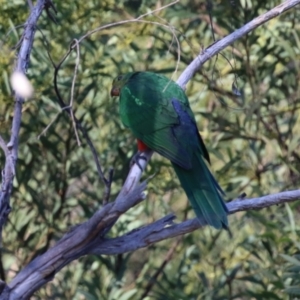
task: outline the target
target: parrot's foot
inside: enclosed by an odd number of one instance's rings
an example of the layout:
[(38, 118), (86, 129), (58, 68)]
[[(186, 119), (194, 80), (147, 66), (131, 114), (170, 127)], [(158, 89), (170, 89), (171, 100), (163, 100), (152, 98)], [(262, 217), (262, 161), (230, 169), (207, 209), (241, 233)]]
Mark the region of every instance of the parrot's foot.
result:
[(243, 193), (239, 195), (237, 199), (240, 200), (244, 200), (247, 196), (247, 195), (244, 191)]
[(139, 160), (143, 160), (147, 161), (147, 159), (144, 155), (143, 157), (143, 152), (138, 151), (132, 158), (130, 162), (130, 167), (131, 167), (135, 164), (137, 164), (141, 171), (143, 171), (143, 169), (139, 162)]

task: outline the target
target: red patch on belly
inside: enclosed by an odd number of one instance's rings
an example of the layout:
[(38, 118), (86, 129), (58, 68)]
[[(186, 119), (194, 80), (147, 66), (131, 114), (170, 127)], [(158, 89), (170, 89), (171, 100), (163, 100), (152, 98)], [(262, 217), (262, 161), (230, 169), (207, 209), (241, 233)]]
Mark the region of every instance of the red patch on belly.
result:
[(142, 152), (147, 150), (148, 149), (150, 148), (140, 140), (138, 138), (137, 140), (138, 150)]

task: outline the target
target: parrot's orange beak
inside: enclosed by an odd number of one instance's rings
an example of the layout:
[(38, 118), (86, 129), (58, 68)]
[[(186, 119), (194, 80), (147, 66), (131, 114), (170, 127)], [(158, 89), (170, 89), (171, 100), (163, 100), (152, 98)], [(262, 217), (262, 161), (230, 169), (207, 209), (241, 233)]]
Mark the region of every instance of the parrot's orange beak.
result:
[(120, 92), (120, 89), (117, 87), (112, 87), (111, 92), (110, 91), (111, 96), (119, 96)]

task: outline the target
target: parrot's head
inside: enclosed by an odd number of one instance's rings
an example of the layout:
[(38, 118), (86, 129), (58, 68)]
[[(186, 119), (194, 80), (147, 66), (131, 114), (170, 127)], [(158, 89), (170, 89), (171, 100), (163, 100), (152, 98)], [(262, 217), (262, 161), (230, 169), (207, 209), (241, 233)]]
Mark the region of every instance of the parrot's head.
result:
[(119, 96), (121, 88), (125, 85), (133, 73), (128, 73), (126, 74), (118, 75), (113, 81), (112, 86), (111, 93), (110, 91), (111, 96)]

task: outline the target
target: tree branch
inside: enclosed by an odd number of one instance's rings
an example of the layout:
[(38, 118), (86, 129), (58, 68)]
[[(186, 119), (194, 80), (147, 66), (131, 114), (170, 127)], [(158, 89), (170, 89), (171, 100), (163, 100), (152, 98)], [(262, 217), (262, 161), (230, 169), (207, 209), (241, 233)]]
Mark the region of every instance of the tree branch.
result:
[[(92, 249), (91, 254), (103, 255), (104, 254), (113, 255), (134, 251), (140, 248), (147, 247), (156, 242), (191, 232), (202, 227), (197, 218), (177, 224), (172, 223), (175, 218), (175, 215), (169, 215), (153, 223), (138, 229), (136, 229), (120, 237), (112, 239), (107, 239), (93, 249)], [(236, 200), (226, 204), (230, 215), (240, 211), (255, 210), (271, 206), (295, 201), (300, 199), (300, 190), (294, 190), (271, 195), (264, 196), (259, 198)]]
[[(15, 103), (10, 140), (7, 146), (6, 160), (3, 174), (2, 183), (0, 194), (0, 229), (1, 233), (10, 211), (10, 199), (14, 176), (14, 171), (8, 173), (8, 170), (14, 170), (18, 156), (18, 149), (19, 135), (22, 113), (22, 107), (24, 102), (24, 98), (16, 92), (15, 95)], [(16, 64), (15, 72), (25, 74), (29, 63), (30, 53), (31, 53), (37, 22), (48, 0), (38, 0), (36, 6), (32, 9), (29, 17), (25, 25), (22, 41)]]

